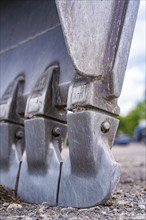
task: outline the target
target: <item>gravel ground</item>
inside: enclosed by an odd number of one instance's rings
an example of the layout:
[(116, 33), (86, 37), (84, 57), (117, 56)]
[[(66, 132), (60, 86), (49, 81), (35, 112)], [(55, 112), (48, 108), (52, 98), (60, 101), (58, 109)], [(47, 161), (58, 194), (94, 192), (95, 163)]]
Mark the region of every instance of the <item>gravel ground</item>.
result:
[(145, 156), (146, 146), (139, 144), (133, 144), (128, 146), (114, 146), (112, 151), (117, 161), (122, 164), (122, 173), (120, 181), (114, 193), (109, 201), (104, 205), (86, 209), (69, 208), (51, 207), (48, 204), (44, 203), (40, 205), (29, 204), (17, 201), (11, 201), (1, 200), (0, 207), (0, 219), (3, 220), (8, 219), (13, 220), (17, 219), (18, 220), (22, 219), (27, 220), (37, 220), (46, 219), (50, 220), (55, 219), (88, 220), (92, 219), (99, 220), (142, 220), (146, 219), (145, 209), (146, 203), (146, 174), (146, 160)]

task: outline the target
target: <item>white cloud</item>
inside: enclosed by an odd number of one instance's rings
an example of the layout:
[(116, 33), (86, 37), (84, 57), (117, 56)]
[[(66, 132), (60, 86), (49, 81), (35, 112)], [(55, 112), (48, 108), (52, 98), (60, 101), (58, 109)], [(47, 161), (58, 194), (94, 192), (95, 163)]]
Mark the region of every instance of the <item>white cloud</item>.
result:
[(119, 105), (121, 108), (121, 113), (122, 115), (126, 115), (138, 102), (143, 100), (144, 96), (144, 92), (145, 88), (144, 83), (145, 79), (144, 79), (145, 77), (143, 73), (139, 68), (134, 67), (130, 69), (127, 69), (124, 81), (124, 83), (121, 96), (119, 100)]
[(136, 104), (144, 99), (145, 83), (145, 77), (146, 68), (145, 70), (146, 52), (146, 42), (145, 38), (146, 28), (146, 20), (145, 22), (146, 16), (146, 2), (145, 0), (143, 1), (141, 0), (138, 16), (134, 34), (128, 63), (127, 70), (125, 76), (123, 87), (121, 95), (119, 99), (119, 105), (121, 108), (121, 115), (126, 115)]

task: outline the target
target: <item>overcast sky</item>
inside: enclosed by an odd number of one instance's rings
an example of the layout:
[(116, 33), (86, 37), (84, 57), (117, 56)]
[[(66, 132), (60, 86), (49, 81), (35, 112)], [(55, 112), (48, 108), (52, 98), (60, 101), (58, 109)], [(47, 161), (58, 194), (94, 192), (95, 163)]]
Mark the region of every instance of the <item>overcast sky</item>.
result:
[(146, 39), (145, 41), (146, 35), (146, 0), (141, 0), (135, 29), (131, 47), (127, 69), (124, 81), (122, 92), (118, 102), (120, 107), (121, 111), (120, 115), (125, 115), (139, 102), (143, 100), (144, 100), (144, 95), (146, 84), (145, 86), (146, 68), (146, 63), (145, 65), (146, 59)]

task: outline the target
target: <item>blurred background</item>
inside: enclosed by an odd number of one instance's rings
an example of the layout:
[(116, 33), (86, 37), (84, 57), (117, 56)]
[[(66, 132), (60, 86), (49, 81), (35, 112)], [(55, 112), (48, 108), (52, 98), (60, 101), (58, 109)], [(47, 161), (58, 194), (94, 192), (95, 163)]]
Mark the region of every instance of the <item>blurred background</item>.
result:
[(120, 122), (115, 143), (116, 144), (127, 144), (134, 141), (142, 142), (146, 144), (146, 39), (146, 0), (140, 0), (140, 6), (132, 43), (126, 72), (122, 92), (118, 103), (120, 107), (121, 111), (119, 118)]

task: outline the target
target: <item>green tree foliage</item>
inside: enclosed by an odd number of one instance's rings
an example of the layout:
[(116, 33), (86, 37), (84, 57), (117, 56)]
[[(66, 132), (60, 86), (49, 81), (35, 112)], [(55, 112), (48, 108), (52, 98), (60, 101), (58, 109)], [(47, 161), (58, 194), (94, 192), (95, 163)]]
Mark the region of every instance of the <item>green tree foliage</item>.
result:
[(131, 111), (129, 112), (127, 116), (123, 117), (124, 116), (119, 116), (118, 118), (120, 121), (118, 130), (118, 134), (123, 133), (130, 134), (128, 135), (133, 135), (135, 127), (138, 125), (140, 120), (142, 119), (146, 119), (146, 99), (145, 101), (138, 103), (136, 107)]

